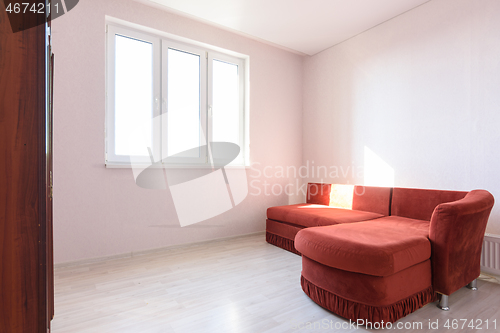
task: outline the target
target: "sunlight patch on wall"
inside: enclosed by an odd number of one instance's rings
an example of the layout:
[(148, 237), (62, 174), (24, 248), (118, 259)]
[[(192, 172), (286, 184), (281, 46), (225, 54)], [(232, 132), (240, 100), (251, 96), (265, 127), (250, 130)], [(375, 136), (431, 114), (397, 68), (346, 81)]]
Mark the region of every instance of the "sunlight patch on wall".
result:
[(393, 187), (395, 178), (394, 169), (376, 154), (366, 146), (364, 148), (364, 185), (369, 186), (376, 186)]

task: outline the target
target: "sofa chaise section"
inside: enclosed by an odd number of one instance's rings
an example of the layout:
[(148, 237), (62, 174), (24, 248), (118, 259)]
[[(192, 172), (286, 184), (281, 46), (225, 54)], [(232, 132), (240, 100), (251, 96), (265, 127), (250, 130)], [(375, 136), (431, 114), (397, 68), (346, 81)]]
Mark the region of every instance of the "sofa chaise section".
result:
[(355, 321), (362, 319), (364, 323), (369, 322), (374, 323), (393, 322), (434, 300), (435, 295), (432, 289), (431, 262), (431, 246), (424, 232), (409, 232), (404, 226), (385, 228), (375, 221), (304, 229), (297, 234), (295, 242), (297, 248), (302, 254), (302, 265), (301, 284), (304, 291), (314, 302), (343, 317)]

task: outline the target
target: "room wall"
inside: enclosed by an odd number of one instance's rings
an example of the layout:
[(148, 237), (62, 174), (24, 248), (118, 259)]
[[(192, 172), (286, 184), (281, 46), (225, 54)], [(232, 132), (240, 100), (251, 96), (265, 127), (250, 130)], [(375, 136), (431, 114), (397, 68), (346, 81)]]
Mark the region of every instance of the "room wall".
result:
[[(114, 255), (263, 231), (265, 227), (265, 213), (267, 207), (300, 200), (294, 191), (278, 191), (294, 179), (272, 173), (262, 174), (265, 166), (275, 169), (281, 166), (300, 167), (302, 159), (302, 56), (214, 27), (129, 0), (83, 0), (69, 13), (53, 21), (53, 48), (55, 55), (54, 132), (54, 256), (57, 263)], [(250, 58), (250, 159), (255, 167), (247, 169), (249, 196), (234, 209), (206, 221), (186, 227), (180, 227), (171, 194), (168, 190), (146, 190), (135, 185), (131, 169), (107, 169), (104, 164), (105, 84), (105, 15), (124, 20), (251, 56)], [(276, 186), (273, 194), (265, 189), (271, 185)]]
[[(341, 183), (463, 190), (482, 188), (489, 190), (500, 201), (500, 150), (500, 93), (500, 0), (434, 0), (305, 60), (304, 67), (303, 164), (316, 171), (314, 175), (310, 171), (309, 180)], [(500, 204), (496, 204), (488, 225), (487, 232), (500, 234)], [(328, 174), (321, 170), (319, 166), (328, 166)]]

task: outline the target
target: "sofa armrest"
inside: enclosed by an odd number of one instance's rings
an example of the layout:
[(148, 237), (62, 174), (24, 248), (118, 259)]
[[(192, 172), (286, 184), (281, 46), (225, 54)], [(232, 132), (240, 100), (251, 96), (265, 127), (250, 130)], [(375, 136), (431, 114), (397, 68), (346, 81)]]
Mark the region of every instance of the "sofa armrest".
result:
[(435, 291), (445, 295), (449, 295), (469, 283), (480, 275), (480, 259), (483, 241), (487, 222), (494, 203), (494, 197), (486, 190), (475, 190), (468, 193), (463, 199), (438, 205), (435, 209), (431, 217), (429, 238), (432, 246), (432, 254), (433, 286)]

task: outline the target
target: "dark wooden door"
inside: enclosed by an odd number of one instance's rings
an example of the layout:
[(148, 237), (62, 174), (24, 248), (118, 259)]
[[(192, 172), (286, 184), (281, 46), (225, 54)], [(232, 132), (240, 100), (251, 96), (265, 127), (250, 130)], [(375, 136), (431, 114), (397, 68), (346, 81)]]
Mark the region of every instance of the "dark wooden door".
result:
[(50, 328), (50, 320), (53, 315), (52, 205), (50, 176), (52, 169), (51, 115), (48, 72), (47, 31), (44, 22), (33, 21), (33, 28), (13, 33), (2, 1), (0, 5), (0, 333), (46, 333)]

